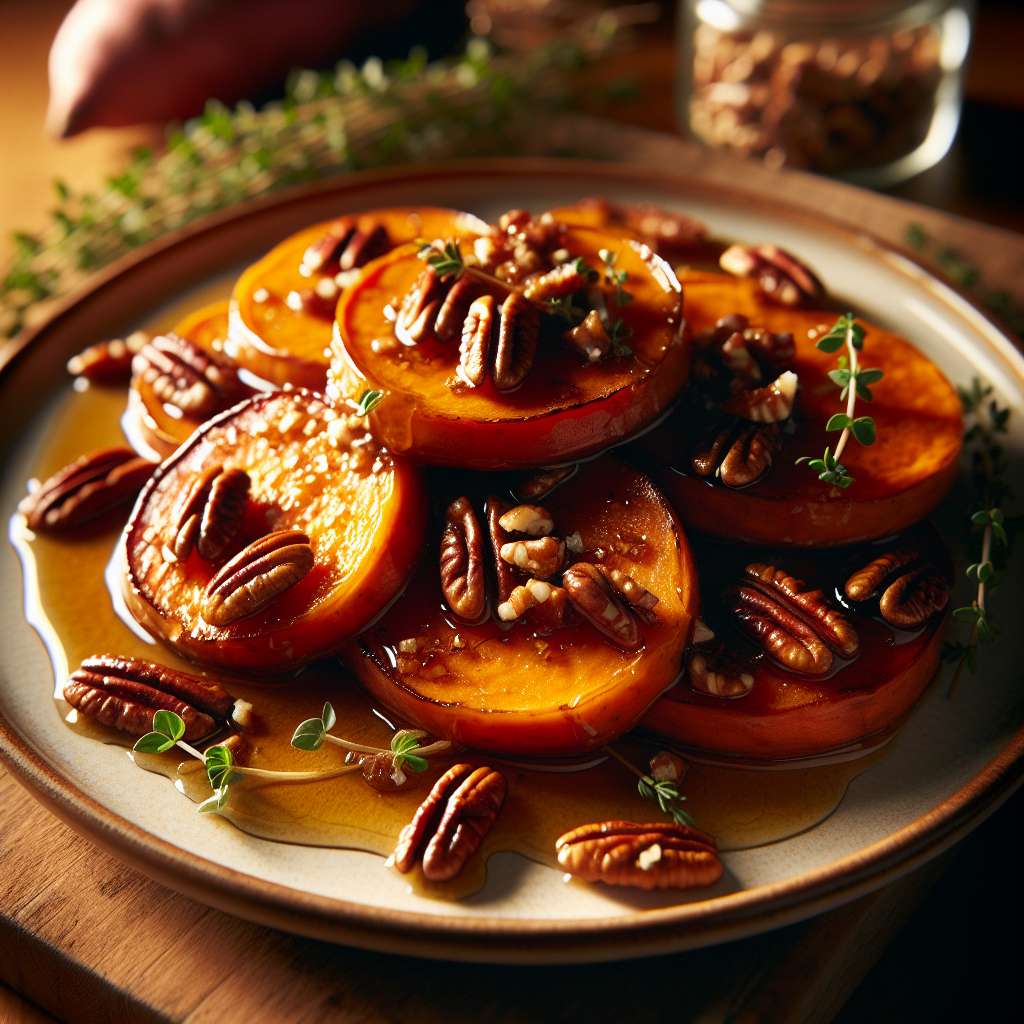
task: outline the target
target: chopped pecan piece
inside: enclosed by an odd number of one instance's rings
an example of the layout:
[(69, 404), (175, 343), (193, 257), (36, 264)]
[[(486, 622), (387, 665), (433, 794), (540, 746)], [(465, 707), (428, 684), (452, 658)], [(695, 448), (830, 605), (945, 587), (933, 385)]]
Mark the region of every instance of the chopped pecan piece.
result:
[(623, 605), (599, 568), (591, 563), (577, 562), (563, 573), (563, 585), (572, 604), (581, 615), (602, 634), (622, 649), (633, 650), (639, 647), (641, 642), (640, 630), (635, 615)]
[(689, 658), (687, 672), (691, 687), (696, 691), (720, 698), (734, 699), (746, 696), (753, 688), (754, 676), (734, 663), (736, 659), (725, 656), (724, 650), (707, 654), (697, 650)]
[(684, 779), (687, 772), (687, 765), (682, 758), (666, 750), (661, 750), (649, 760), (649, 772), (652, 778), (656, 781), (680, 782)]
[(656, 619), (655, 609), (658, 602), (658, 598), (624, 571), (599, 564), (598, 568), (617, 593), (623, 598), (639, 617), (645, 621), (651, 622)]
[(950, 594), (949, 583), (942, 574), (927, 565), (922, 565), (896, 578), (881, 595), (878, 608), (884, 620), (891, 625), (903, 629), (916, 629), (947, 606)]
[(548, 578), (555, 575), (565, 563), (565, 540), (549, 536), (522, 540), (514, 540), (502, 545), (500, 552), (501, 559), (523, 572), (542, 578)]
[(785, 371), (775, 380), (766, 386), (750, 390), (741, 391), (723, 404), (723, 411), (753, 422), (774, 423), (787, 419), (792, 413), (798, 385), (798, 375), (792, 371)]
[(532, 578), (522, 585), (514, 587), (507, 600), (498, 605), (497, 610), (498, 617), (503, 621), (514, 621), (526, 614), (529, 610), (547, 602), (556, 590), (560, 589), (545, 581)]
[(132, 366), (133, 374), (149, 386), (160, 401), (177, 409), (191, 419), (202, 420), (233, 405), (245, 395), (246, 391), (234, 368), (219, 358), (175, 334), (155, 336), (135, 355)]
[(513, 292), (502, 302), (494, 361), (493, 378), (495, 387), (502, 392), (512, 391), (521, 385), (533, 366), (538, 344), (540, 328), (540, 316), (537, 308), (519, 293)]
[(402, 873), (408, 873), (418, 860), (422, 860), (423, 876), (432, 881), (445, 881), (457, 876), (491, 829), (503, 805), (506, 793), (505, 777), (493, 768), (456, 764), (440, 777), (416, 812), (411, 822), (401, 830), (394, 855), (394, 866)]
[(839, 612), (829, 606), (820, 590), (809, 590), (804, 582), (775, 567), (760, 563), (752, 563), (745, 568), (745, 575), (750, 582), (737, 588), (734, 597), (733, 609), (744, 632), (784, 667), (808, 675), (824, 675), (832, 668), (834, 650), (846, 657), (852, 657), (858, 651), (859, 641), (855, 630)]
[(427, 335), (431, 329), (447, 288), (431, 266), (422, 271), (414, 284), (403, 298), (395, 320), (395, 335), (404, 345), (415, 345)]
[(541, 470), (526, 479), (516, 487), (515, 492), (523, 502), (535, 502), (543, 499), (568, 480), (578, 471), (578, 466), (573, 465)]
[(101, 656), (85, 659), (63, 688), (64, 699), (81, 714), (106, 726), (139, 736), (151, 731), (154, 711), (167, 710), (180, 715), (185, 724), (185, 740), (195, 741), (209, 735), (231, 719), (235, 701), (220, 685), (191, 674), (134, 658)]
[(467, 621), (476, 621), (483, 616), (486, 605), (486, 583), (483, 558), (483, 541), (476, 513), (469, 499), (463, 496), (452, 502), (447, 509), (445, 527), (441, 538), (440, 557), (441, 588), (445, 601), (454, 614)]
[(561, 836), (556, 842), (556, 854), (560, 866), (571, 874), (586, 881), (639, 888), (646, 890), (711, 886), (720, 879), (723, 869), (714, 840), (709, 835), (684, 825), (660, 822), (645, 824), (621, 821), (610, 821), (581, 826)]
[(524, 285), (524, 294), (527, 299), (537, 302), (545, 302), (550, 299), (561, 298), (572, 294), (586, 287), (589, 283), (587, 278), (579, 269), (576, 261), (569, 261), (549, 271), (529, 278)]
[(547, 536), (554, 530), (554, 522), (548, 510), (539, 505), (527, 504), (521, 504), (505, 512), (501, 517), (499, 521), (502, 528), (509, 532), (526, 534), (534, 537)]
[(755, 279), (760, 290), (767, 299), (778, 304), (790, 307), (809, 305), (822, 299), (824, 290), (819, 280), (808, 267), (791, 254), (773, 245), (732, 245), (722, 253), (719, 262), (722, 269), (735, 276)]
[(202, 606), (203, 617), (210, 625), (222, 627), (261, 611), (306, 576), (313, 567), (314, 557), (308, 536), (298, 530), (279, 530), (259, 538), (243, 549), (221, 568), (207, 585)]
[(395, 765), (395, 757), (390, 751), (376, 754), (360, 755), (358, 761), (362, 778), (371, 788), (380, 792), (393, 792), (405, 788), (409, 781), (408, 775), (402, 768)]
[(132, 500), (156, 468), (156, 464), (137, 456), (132, 450), (125, 448), (112, 448), (97, 451), (81, 457), (51, 476), (23, 499), (19, 507), (31, 529), (38, 531), (58, 531), (75, 529)]
[(494, 296), (484, 295), (474, 300), (471, 304), (463, 325), (460, 347), (459, 377), (473, 387), (480, 386), (486, 381), (496, 324)]
[(581, 323), (565, 332), (564, 338), (579, 349), (589, 362), (598, 362), (606, 355), (611, 346), (611, 341), (599, 312), (595, 310), (590, 310)]
[(210, 562), (218, 561), (238, 534), (246, 508), (251, 478), (243, 471), (236, 468), (225, 470), (221, 464), (214, 464), (194, 478), (177, 507), (172, 529), (171, 551), (178, 560), (185, 560), (195, 548), (202, 558)]
[(143, 331), (136, 331), (124, 339), (113, 339), (102, 341), (88, 347), (70, 359), (67, 364), (67, 370), (71, 375), (84, 378), (92, 383), (103, 384), (117, 384), (126, 382), (130, 379), (133, 357), (150, 339), (150, 335)]
[(697, 475), (705, 478), (715, 475), (725, 486), (736, 489), (755, 483), (771, 470), (774, 456), (781, 446), (780, 430), (775, 424), (743, 425), (734, 422), (713, 428), (709, 435), (697, 445), (691, 456), (691, 467)]

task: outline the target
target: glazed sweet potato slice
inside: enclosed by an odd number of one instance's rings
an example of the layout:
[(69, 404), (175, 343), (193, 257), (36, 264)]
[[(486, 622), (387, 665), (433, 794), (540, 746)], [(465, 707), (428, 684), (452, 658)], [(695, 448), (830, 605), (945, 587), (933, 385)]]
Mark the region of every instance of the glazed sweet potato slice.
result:
[[(871, 415), (877, 426), (877, 441), (866, 447), (851, 440), (841, 459), (856, 482), (844, 491), (821, 482), (815, 472), (795, 462), (801, 456), (820, 456), (826, 445), (835, 446), (839, 434), (825, 430), (829, 418), (840, 409), (840, 392), (827, 374), (837, 366), (837, 355), (819, 351), (814, 340), (836, 322), (835, 312), (784, 309), (761, 300), (753, 283), (716, 274), (692, 272), (683, 275), (687, 324), (695, 338), (710, 333), (723, 317), (745, 316), (751, 330), (792, 337), (793, 358), (771, 369), (767, 379), (787, 365), (799, 380), (793, 416), (782, 426), (725, 419), (726, 441), (717, 451), (714, 442), (720, 424), (702, 411), (680, 411), (643, 441), (658, 481), (687, 524), (717, 536), (757, 543), (821, 547), (846, 544), (889, 535), (920, 521), (939, 503), (955, 477), (962, 440), (961, 406), (955, 391), (939, 369), (906, 340), (878, 326), (867, 323), (862, 365), (883, 370), (884, 378), (870, 385), (874, 400), (858, 404), (857, 415)], [(757, 476), (751, 445), (766, 447), (771, 468)], [(731, 468), (733, 487), (723, 485)], [(735, 445), (730, 464), (725, 455)]]
[(219, 301), (198, 309), (179, 322), (168, 335), (152, 339), (134, 359), (128, 404), (123, 423), (126, 434), (144, 454), (155, 453), (161, 460), (171, 454), (206, 420), (252, 394), (254, 390), (240, 378), (232, 362), (224, 353), (228, 322), (228, 302)]
[(242, 274), (233, 291), (228, 349), (233, 359), (258, 377), (275, 384), (289, 383), (322, 391), (328, 366), (333, 318), (339, 296), (363, 265), (403, 243), (458, 235), (481, 225), (474, 217), (451, 210), (425, 207), (384, 209), (344, 216), (310, 226), (284, 240)]
[[(542, 258), (528, 248), (525, 269), (510, 261), (481, 272), (480, 261), (494, 245), (508, 238), (499, 228), (439, 260), (436, 274), (417, 247), (404, 247), (370, 265), (339, 305), (329, 389), (331, 396), (351, 399), (368, 387), (384, 392), (385, 398), (371, 415), (374, 432), (391, 449), (430, 463), (485, 469), (523, 468), (566, 461), (600, 451), (648, 426), (675, 399), (686, 378), (689, 360), (680, 313), (680, 288), (669, 266), (647, 247), (618, 233), (565, 226)], [(454, 261), (467, 263), (463, 270), (445, 270)], [(506, 272), (512, 280), (495, 279)]]
[[(703, 596), (702, 614), (717, 636), (690, 649), (686, 674), (644, 715), (642, 726), (700, 753), (728, 759), (773, 762), (872, 748), (893, 735), (937, 672), (948, 614), (951, 571), (948, 556), (933, 530), (918, 531), (876, 544), (831, 552), (745, 550), (702, 541), (696, 546)], [(843, 616), (857, 638), (856, 652), (848, 656), (834, 649), (827, 672), (818, 677), (789, 670), (737, 626), (734, 581), (743, 579), (747, 562), (782, 565), (812, 589), (821, 589), (825, 602)], [(867, 569), (875, 571), (873, 585), (857, 591), (851, 584)]]
[(319, 395), (299, 390), (257, 396), (205, 425), (159, 469), (140, 497), (122, 540), (123, 590), (129, 611), (149, 632), (191, 659), (258, 672), (288, 669), (334, 649), (374, 618), (400, 591), (420, 551), (424, 527), (424, 501), (418, 471), (396, 461), (372, 441), (358, 417), (348, 417), (327, 406)]
[[(469, 622), (458, 617), (442, 599), (437, 548), (427, 554), (404, 596), (348, 649), (349, 663), (374, 700), (431, 733), (480, 750), (530, 756), (566, 755), (594, 749), (631, 728), (647, 707), (676, 677), (697, 604), (697, 583), (685, 537), (668, 504), (645, 476), (608, 456), (589, 465), (543, 501), (557, 532), (544, 537), (565, 539), (569, 569), (532, 584), (544, 601), (508, 622), (504, 600), (515, 605), (521, 595), (500, 592), (495, 580), (493, 546), (489, 534), (483, 545), (489, 600), (482, 618)], [(616, 571), (633, 580), (633, 603), (619, 595), (632, 625), (624, 631), (601, 631), (566, 595), (572, 575), (578, 583), (589, 573)], [(485, 531), (493, 518), (484, 515), (482, 503), (468, 499)], [(513, 531), (500, 539), (505, 546), (532, 535)], [(465, 538), (459, 505), (450, 516)], [(513, 585), (523, 586), (530, 574), (515, 571)], [(440, 563), (448, 567), (451, 548), (445, 544)]]

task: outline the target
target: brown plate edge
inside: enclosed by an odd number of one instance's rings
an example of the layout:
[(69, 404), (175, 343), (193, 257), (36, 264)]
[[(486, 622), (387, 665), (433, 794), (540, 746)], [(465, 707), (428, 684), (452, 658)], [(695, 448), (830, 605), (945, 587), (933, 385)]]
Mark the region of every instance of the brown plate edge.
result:
[[(566, 920), (471, 918), (372, 908), (263, 881), (186, 852), (110, 812), (57, 773), (0, 717), (0, 758), (26, 787), (59, 817), (110, 852), (164, 884), (218, 908), (275, 927), (383, 951), (433, 957), (512, 963), (610, 960), (708, 945), (800, 920), (876, 889), (942, 852), (988, 816), (1020, 785), (1024, 774), (1024, 727), (973, 779), (925, 815), (882, 840), (814, 872), (781, 882), (703, 901), (623, 916)], [(115, 262), (0, 356), (1, 375), (86, 304), (102, 300), (106, 292), (130, 273), (148, 269), (175, 249), (204, 241), (229, 226), (352, 195), (370, 187), (471, 175), (513, 179), (532, 176), (625, 182), (659, 188), (679, 197), (698, 194), (748, 208), (759, 207), (825, 229), (886, 258), (895, 272), (936, 293), (957, 317), (979, 319), (1006, 342), (1004, 330), (955, 286), (940, 280), (911, 253), (832, 218), (777, 200), (668, 172), (582, 161), (528, 159), (473, 161), (356, 175), (263, 198), (173, 233)], [(209, 274), (207, 267), (192, 265), (194, 272), (174, 277), (177, 288)], [(999, 353), (1014, 375), (1024, 380), (1022, 361), (1005, 350)], [(174, 290), (165, 276), (157, 292)], [(900, 261), (918, 269), (913, 274)]]

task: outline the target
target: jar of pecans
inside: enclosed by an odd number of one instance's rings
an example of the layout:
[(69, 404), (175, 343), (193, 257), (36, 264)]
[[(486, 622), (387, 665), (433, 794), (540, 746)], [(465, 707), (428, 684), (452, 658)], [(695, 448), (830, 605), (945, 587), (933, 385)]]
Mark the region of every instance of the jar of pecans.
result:
[(970, 39), (970, 0), (680, 0), (681, 87), (680, 112), (685, 130), (704, 143), (770, 162), (836, 175), (864, 185), (887, 186), (929, 168), (945, 154), (955, 135), (961, 102), (962, 70)]

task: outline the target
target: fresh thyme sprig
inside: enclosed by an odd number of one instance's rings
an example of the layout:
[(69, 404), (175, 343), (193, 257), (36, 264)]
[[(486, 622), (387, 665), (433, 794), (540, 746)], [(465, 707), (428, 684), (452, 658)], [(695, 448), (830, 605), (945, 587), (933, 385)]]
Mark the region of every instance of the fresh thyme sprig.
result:
[(618, 253), (607, 249), (600, 249), (599, 255), (604, 265), (604, 273), (605, 279), (615, 290), (616, 302), (620, 308), (633, 300), (633, 295), (624, 288), (628, 278), (628, 271), (616, 269)]
[(292, 74), (284, 99), (257, 109), (244, 101), (232, 109), (212, 100), (200, 117), (168, 130), (165, 147), (141, 149), (97, 191), (80, 191), (61, 181), (55, 183), (55, 208), (46, 230), (13, 234), (13, 260), (0, 274), (0, 337), (10, 337), (43, 314), (45, 302), (73, 290), (92, 272), (134, 248), (205, 215), (285, 187), (360, 169), (454, 157), (506, 153), (535, 130), (533, 111), (564, 106), (583, 93), (583, 70), (611, 48), (622, 20), (604, 12), (583, 20), (556, 42), (520, 53), (495, 56), (485, 39), (473, 39), (458, 58), (428, 63), (424, 51), (416, 50), (406, 60), (386, 63), (372, 57), (359, 68), (346, 60), (329, 72), (301, 71)]
[(874, 444), (876, 437), (876, 424), (870, 416), (854, 416), (858, 398), (868, 402), (873, 398), (870, 385), (882, 379), (884, 373), (879, 369), (867, 369), (860, 366), (859, 355), (862, 350), (866, 332), (851, 312), (839, 317), (831, 329), (817, 341), (816, 348), (827, 353), (834, 353), (845, 345), (847, 354), (839, 357), (838, 368), (830, 371), (828, 376), (840, 389), (840, 400), (846, 402), (845, 410), (830, 417), (826, 425), (827, 432), (840, 431), (840, 436), (834, 451), (827, 445), (822, 458), (802, 457), (797, 459), (797, 464), (804, 464), (817, 473), (820, 480), (844, 490), (854, 483), (854, 479), (840, 460), (850, 438), (854, 438), (861, 444), (867, 446)]
[(969, 521), (972, 531), (981, 536), (979, 560), (966, 568), (966, 576), (976, 583), (976, 593), (971, 603), (953, 610), (953, 618), (967, 627), (966, 638), (945, 644), (943, 658), (954, 665), (947, 692), (952, 696), (964, 670), (975, 671), (979, 646), (995, 641), (999, 631), (989, 607), (989, 597), (1000, 581), (999, 571), (1008, 555), (1011, 539), (1010, 523), (1002, 507), (1013, 495), (1007, 480), (1008, 460), (1000, 438), (1007, 433), (1011, 409), (998, 405), (991, 387), (974, 378), (970, 388), (957, 388), (968, 423), (964, 439), (971, 456), (971, 479), (974, 501)]
[(668, 779), (657, 780), (634, 766), (631, 762), (609, 746), (604, 748), (606, 753), (619, 762), (637, 777), (637, 789), (641, 797), (656, 803), (661, 811), (672, 818), (677, 824), (694, 826), (694, 819), (682, 806), (686, 799), (680, 792), (676, 782)]
[(458, 244), (455, 240), (449, 240), (440, 244), (434, 243), (428, 243), (420, 248), (418, 255), (423, 260), (432, 268), (439, 279), (444, 280), (450, 277), (455, 278), (459, 277), (465, 270), (465, 263)]
[[(141, 737), (132, 749), (140, 753), (160, 754), (177, 747), (204, 765), (212, 792), (211, 796), (199, 804), (197, 810), (201, 813), (219, 813), (226, 807), (231, 785), (243, 776), (281, 783), (324, 781), (362, 770), (357, 760), (332, 769), (309, 771), (291, 771), (264, 769), (236, 764), (229, 745), (217, 744), (202, 752), (184, 740), (186, 728), (183, 718), (174, 712), (160, 710), (154, 714), (152, 731)], [(425, 734), (415, 730), (401, 730), (393, 735), (389, 749), (358, 744), (329, 734), (337, 720), (333, 707), (328, 702), (324, 707), (320, 718), (307, 720), (298, 726), (292, 739), (292, 745), (302, 750), (317, 750), (327, 740), (351, 752), (366, 754), (390, 754), (393, 758), (396, 769), (404, 766), (413, 771), (422, 771), (428, 767), (427, 757), (449, 750), (450, 742), (440, 741), (422, 747), (419, 742)]]
[(907, 243), (937, 265), (953, 283), (971, 293), (980, 303), (1004, 321), (1019, 337), (1024, 338), (1024, 307), (1008, 290), (988, 287), (980, 269), (966, 258), (959, 251), (932, 238), (920, 223), (912, 222), (906, 226), (905, 236)]
[(308, 719), (300, 723), (296, 728), (291, 741), (292, 746), (305, 751), (319, 750), (325, 742), (333, 743), (352, 753), (363, 754), (391, 754), (396, 769), (406, 766), (413, 771), (427, 770), (429, 757), (450, 750), (450, 741), (440, 740), (421, 747), (420, 742), (427, 734), (421, 730), (399, 730), (393, 735), (389, 749), (359, 744), (334, 735), (330, 731), (338, 721), (332, 705), (328, 701), (324, 706), (320, 717)]

